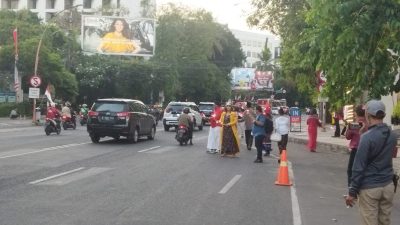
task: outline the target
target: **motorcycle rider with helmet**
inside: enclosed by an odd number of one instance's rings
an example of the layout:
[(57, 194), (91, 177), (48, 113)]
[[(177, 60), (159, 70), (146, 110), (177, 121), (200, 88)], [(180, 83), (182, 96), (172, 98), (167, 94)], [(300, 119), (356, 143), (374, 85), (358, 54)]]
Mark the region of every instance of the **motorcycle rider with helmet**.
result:
[(87, 104), (82, 104), (82, 106), (80, 110), (80, 112), (83, 116), (87, 116), (88, 112)]
[(178, 126), (180, 126), (182, 125), (187, 127), (188, 128), (188, 132), (189, 140), (190, 145), (193, 145), (192, 141), (193, 135), (193, 119), (191, 115), (189, 115), (190, 109), (187, 107), (186, 106), (183, 110), (183, 112), (178, 118)]
[(60, 127), (61, 122), (60, 118), (61, 116), (59, 111), (56, 107), (56, 105), (53, 101), (47, 109), (46, 118), (48, 118), (55, 121), (58, 129), (61, 129), (61, 125)]

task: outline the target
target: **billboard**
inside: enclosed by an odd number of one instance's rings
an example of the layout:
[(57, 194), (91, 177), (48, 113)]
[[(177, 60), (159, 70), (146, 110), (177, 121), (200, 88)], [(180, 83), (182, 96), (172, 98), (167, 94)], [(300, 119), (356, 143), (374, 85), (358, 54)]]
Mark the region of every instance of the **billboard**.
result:
[(257, 70), (254, 68), (235, 68), (231, 70), (232, 85), (232, 89), (235, 90), (268, 90), (273, 91), (273, 84), (274, 76), (272, 71), (263, 71)]
[(82, 50), (85, 52), (112, 55), (150, 56), (154, 55), (155, 37), (155, 24), (154, 19), (148, 18), (130, 18), (101, 16), (87, 16), (82, 16)]

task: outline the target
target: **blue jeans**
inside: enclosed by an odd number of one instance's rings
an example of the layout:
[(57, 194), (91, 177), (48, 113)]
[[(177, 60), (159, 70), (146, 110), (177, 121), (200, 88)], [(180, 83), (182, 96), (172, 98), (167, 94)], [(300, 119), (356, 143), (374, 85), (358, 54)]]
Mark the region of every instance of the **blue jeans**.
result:
[(265, 137), (265, 135), (257, 135), (255, 138), (255, 146), (257, 150), (257, 159), (262, 160), (263, 143), (263, 141)]

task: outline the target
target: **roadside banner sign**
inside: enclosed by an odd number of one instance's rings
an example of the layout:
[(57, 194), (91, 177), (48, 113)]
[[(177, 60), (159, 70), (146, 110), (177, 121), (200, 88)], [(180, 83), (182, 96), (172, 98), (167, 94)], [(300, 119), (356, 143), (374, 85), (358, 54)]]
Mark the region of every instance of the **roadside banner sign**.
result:
[(297, 107), (292, 107), (289, 109), (290, 123), (290, 131), (293, 132), (301, 132), (301, 112), (299, 108)]

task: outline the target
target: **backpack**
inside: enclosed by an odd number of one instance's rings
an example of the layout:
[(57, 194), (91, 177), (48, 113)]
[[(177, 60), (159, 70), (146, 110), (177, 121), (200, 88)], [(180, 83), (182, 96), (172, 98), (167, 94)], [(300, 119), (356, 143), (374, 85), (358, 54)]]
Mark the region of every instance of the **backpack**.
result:
[(266, 134), (268, 134), (272, 133), (274, 129), (273, 125), (273, 121), (270, 119), (266, 117), (265, 119), (264, 128)]

